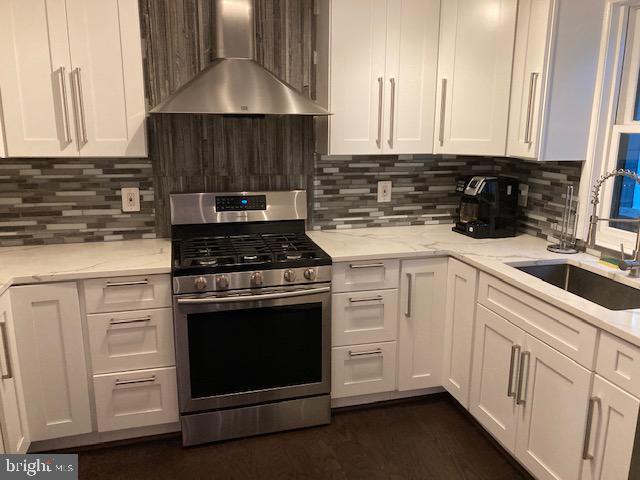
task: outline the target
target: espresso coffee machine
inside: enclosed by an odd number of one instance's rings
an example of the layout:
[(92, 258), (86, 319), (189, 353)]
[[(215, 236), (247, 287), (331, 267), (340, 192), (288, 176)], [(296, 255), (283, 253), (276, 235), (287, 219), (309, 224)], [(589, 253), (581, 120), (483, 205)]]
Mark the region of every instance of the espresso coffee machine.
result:
[(458, 179), (458, 185), (456, 190), (462, 194), (459, 211), (459, 218), (452, 230), (476, 238), (500, 238), (516, 236), (519, 183), (517, 179), (506, 177), (475, 176)]

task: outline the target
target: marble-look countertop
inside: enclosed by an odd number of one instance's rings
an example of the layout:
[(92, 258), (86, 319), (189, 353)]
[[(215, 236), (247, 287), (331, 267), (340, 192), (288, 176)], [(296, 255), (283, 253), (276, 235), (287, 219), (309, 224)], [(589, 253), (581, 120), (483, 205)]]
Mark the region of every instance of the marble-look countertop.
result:
[(628, 278), (627, 274), (616, 269), (599, 263), (598, 258), (582, 253), (574, 255), (560, 255), (547, 251), (548, 242), (529, 235), (521, 235), (515, 238), (482, 240), (469, 238), (451, 231), (451, 225), (391, 227), (308, 232), (309, 236), (333, 258), (334, 262), (391, 258), (414, 258), (434, 256), (452, 256), (540, 298), (604, 330), (640, 346), (640, 310), (612, 311), (572, 294), (516, 269), (511, 264), (536, 264), (567, 261), (625, 284), (640, 288), (640, 280)]
[(12, 285), (29, 284), (114, 276), (141, 275), (167, 273), (171, 271), (171, 254), (170, 241), (165, 239), (138, 240), (35, 246), (9, 247), (0, 247), (0, 294)]

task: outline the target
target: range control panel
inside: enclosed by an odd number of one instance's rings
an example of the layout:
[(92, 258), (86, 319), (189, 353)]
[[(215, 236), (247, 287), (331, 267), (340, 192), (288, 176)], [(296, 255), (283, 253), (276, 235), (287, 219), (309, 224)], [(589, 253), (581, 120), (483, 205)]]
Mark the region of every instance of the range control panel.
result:
[(242, 196), (235, 195), (231, 196), (216, 196), (215, 199), (216, 212), (241, 211), (247, 211), (266, 210), (267, 206), (266, 195), (254, 195)]

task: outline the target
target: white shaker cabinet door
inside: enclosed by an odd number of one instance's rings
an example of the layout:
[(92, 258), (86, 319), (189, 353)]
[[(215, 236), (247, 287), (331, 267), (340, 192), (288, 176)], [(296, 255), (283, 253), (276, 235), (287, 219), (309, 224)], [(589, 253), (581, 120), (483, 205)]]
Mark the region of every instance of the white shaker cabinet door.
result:
[(73, 126), (74, 121), (71, 100), (70, 78), (71, 66), (68, 44), (65, 10), (65, 0), (1, 0), (0, 6), (0, 97), (2, 102), (0, 110), (4, 131), (7, 157), (72, 157), (78, 155)]
[(476, 304), (477, 282), (478, 273), (477, 269), (451, 258), (448, 265), (447, 284), (447, 298), (445, 324), (443, 370), (443, 387), (467, 409), (469, 406), (469, 395), (471, 372), (474, 327)]
[(492, 155), (505, 156), (516, 20), (517, 0), (446, 0), (442, 4), (438, 69), (438, 89), (437, 93), (435, 153), (447, 154)]
[(21, 378), (20, 368), (18, 364), (13, 319), (10, 301), (10, 292), (5, 292), (0, 298), (0, 398), (2, 417), (1, 425), (2, 435), (0, 441), (4, 448), (4, 453), (14, 454), (26, 452), (30, 444), (30, 436), (27, 422), (24, 395)]
[(15, 320), (15, 331), (18, 355), (23, 382), (29, 428), (32, 442), (86, 433), (92, 431), (86, 363), (77, 288), (75, 282), (15, 287), (11, 288), (12, 309)]
[(500, 316), (478, 304), (476, 316), (475, 337), (472, 378), (470, 398), (470, 410), (474, 417), (508, 450), (513, 453), (515, 451), (518, 407), (516, 402), (517, 378), (520, 354), (523, 350), (526, 337), (525, 332)]
[(387, 0), (333, 0), (331, 4), (331, 20), (330, 47), (331, 51), (330, 70), (330, 110), (333, 115), (329, 119), (329, 154), (370, 154), (381, 153), (383, 143), (385, 71), (387, 15)]
[(402, 261), (401, 273), (399, 329), (398, 344), (398, 389), (402, 391), (441, 386), (442, 349), (444, 333), (444, 324), (446, 293), (447, 258)]
[(73, 89), (75, 110), (77, 114), (76, 124), (81, 156), (121, 156), (138, 157), (147, 155), (144, 123), (145, 113), (142, 61), (142, 52), (138, 5), (137, 0), (66, 0), (70, 49), (73, 69), (71, 80)]
[(516, 458), (539, 480), (573, 480), (579, 478), (580, 474), (587, 415), (587, 410), (592, 373), (561, 353), (527, 334), (526, 346), (522, 356), (519, 381), (523, 386), (518, 401), (519, 405), (516, 450)]
[(584, 449), (582, 473), (582, 480), (626, 480), (629, 476), (638, 416), (640, 400), (612, 384), (596, 374), (592, 390), (590, 414), (590, 428), (587, 432), (590, 436), (586, 441)]
[(383, 136), (385, 153), (404, 154), (429, 154), (433, 152), (434, 124), (440, 16), (440, 0), (389, 0), (388, 7), (386, 75), (386, 103), (389, 113)]

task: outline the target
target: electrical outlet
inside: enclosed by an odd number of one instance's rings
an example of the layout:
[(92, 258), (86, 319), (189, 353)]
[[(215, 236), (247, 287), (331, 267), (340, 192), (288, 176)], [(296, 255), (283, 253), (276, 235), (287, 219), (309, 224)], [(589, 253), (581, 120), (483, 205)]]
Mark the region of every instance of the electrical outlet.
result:
[(519, 192), (518, 205), (521, 207), (526, 207), (528, 203), (528, 199), (529, 185), (525, 184), (520, 184), (519, 187)]
[(122, 212), (140, 212), (140, 195), (139, 188), (121, 188), (122, 200)]
[(392, 181), (379, 181), (378, 183), (377, 198), (378, 203), (386, 203), (391, 202), (392, 196)]

